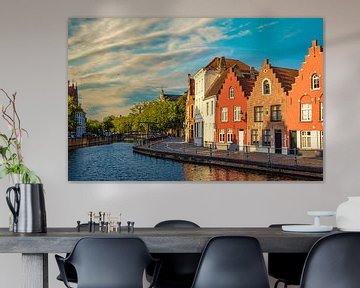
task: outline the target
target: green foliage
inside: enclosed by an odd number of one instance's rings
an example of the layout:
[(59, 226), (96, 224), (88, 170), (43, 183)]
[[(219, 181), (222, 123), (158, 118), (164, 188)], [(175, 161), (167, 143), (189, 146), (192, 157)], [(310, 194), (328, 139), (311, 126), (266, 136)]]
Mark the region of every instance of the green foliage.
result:
[(114, 126), (113, 122), (115, 118), (115, 116), (111, 115), (109, 116), (108, 116), (103, 119), (103, 123), (102, 123), (104, 131), (113, 131)]
[(68, 97), (68, 131), (71, 132), (75, 132), (76, 130), (75, 113), (77, 109), (77, 107), (73, 99), (73, 97), (69, 96)]
[(87, 131), (90, 133), (94, 134), (98, 134), (99, 129), (102, 129), (102, 123), (100, 121), (96, 120), (91, 120), (91, 119), (87, 121)]
[(169, 100), (159, 101), (159, 100), (137, 104), (130, 109), (130, 113), (126, 116), (121, 116), (117, 117), (113, 115), (105, 117), (101, 123), (95, 120), (88, 120), (87, 128), (89, 132), (95, 126), (101, 124), (105, 132), (106, 131), (111, 131), (116, 133), (137, 132), (161, 132), (165, 133), (171, 129), (178, 129), (182, 127), (185, 119), (185, 114), (186, 96), (184, 95), (176, 101), (167, 101)]

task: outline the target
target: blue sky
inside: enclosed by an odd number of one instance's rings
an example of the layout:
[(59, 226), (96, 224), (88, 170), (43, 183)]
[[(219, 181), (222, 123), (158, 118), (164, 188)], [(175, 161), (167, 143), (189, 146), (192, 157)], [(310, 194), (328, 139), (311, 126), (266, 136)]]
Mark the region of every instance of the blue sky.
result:
[(310, 46), (313, 39), (317, 39), (319, 44), (323, 46), (323, 18), (97, 18), (71, 18), (68, 24), (68, 80), (78, 82), (82, 106), (87, 113), (88, 118), (100, 120), (107, 115), (127, 115), (129, 110), (135, 103), (157, 99), (162, 88), (169, 93), (183, 93), (187, 87), (187, 74), (194, 74), (218, 55), (238, 59), (259, 70), (265, 58), (274, 66), (299, 69)]

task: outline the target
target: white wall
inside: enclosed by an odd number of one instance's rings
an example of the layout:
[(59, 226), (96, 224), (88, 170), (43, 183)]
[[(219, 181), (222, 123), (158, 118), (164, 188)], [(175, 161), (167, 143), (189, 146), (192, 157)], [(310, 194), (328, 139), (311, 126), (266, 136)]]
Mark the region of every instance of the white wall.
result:
[[(322, 209), (333, 209), (349, 195), (360, 195), (359, 183), (360, 161), (359, 147), (360, 99), (358, 84), (359, 80), (360, 22), (358, 14), (360, 2), (356, 0), (306, 0), (299, 1), (277, 0), (255, 0), (247, 1), (225, 0), (180, 0), (103, 1), (95, 0), (0, 0), (0, 86), (8, 91), (17, 91), (20, 112), (24, 126), (31, 134), (24, 144), (24, 152), (27, 162), (42, 178), (46, 188), (48, 226), (73, 226), (78, 219), (85, 220), (88, 210), (104, 210), (123, 213), (125, 220), (131, 219), (136, 222), (136, 226), (151, 226), (165, 218), (185, 218), (196, 221), (202, 226), (265, 226), (277, 222), (306, 222), (311, 220), (306, 214), (307, 210)], [(67, 18), (76, 16), (117, 16), (174, 17), (178, 16), (199, 17), (324, 17), (325, 45), (326, 93), (325, 108), (326, 134), (325, 181), (318, 183), (147, 183), (67, 183), (67, 127), (66, 123), (67, 51)], [(20, 287), (20, 256), (1, 254), (0, 259), (0, 271), (1, 287)], [(9, 185), (4, 179), (0, 184), (3, 195), (0, 205), (0, 226), (8, 225), (8, 209), (5, 203), (5, 188)], [(63, 287), (54, 280), (56, 273), (55, 260), (50, 256), (50, 287)]]

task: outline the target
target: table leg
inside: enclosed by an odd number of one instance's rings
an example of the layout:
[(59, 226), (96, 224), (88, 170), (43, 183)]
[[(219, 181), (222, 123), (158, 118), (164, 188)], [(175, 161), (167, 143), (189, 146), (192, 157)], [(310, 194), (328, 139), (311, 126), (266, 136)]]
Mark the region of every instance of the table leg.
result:
[(22, 262), (23, 284), (22, 288), (48, 288), (48, 254), (38, 254), (22, 253)]

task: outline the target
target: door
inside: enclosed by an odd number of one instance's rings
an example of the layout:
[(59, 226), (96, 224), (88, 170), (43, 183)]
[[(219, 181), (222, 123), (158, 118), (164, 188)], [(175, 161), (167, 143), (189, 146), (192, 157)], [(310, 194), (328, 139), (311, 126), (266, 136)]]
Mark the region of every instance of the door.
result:
[(297, 135), (296, 131), (292, 130), (291, 132), (290, 130), (290, 149), (289, 154), (295, 154), (295, 153), (297, 146)]
[(239, 151), (243, 151), (244, 149), (244, 130), (242, 129), (239, 130), (238, 139)]
[(275, 130), (275, 153), (281, 154), (282, 152), (282, 134), (281, 130)]

